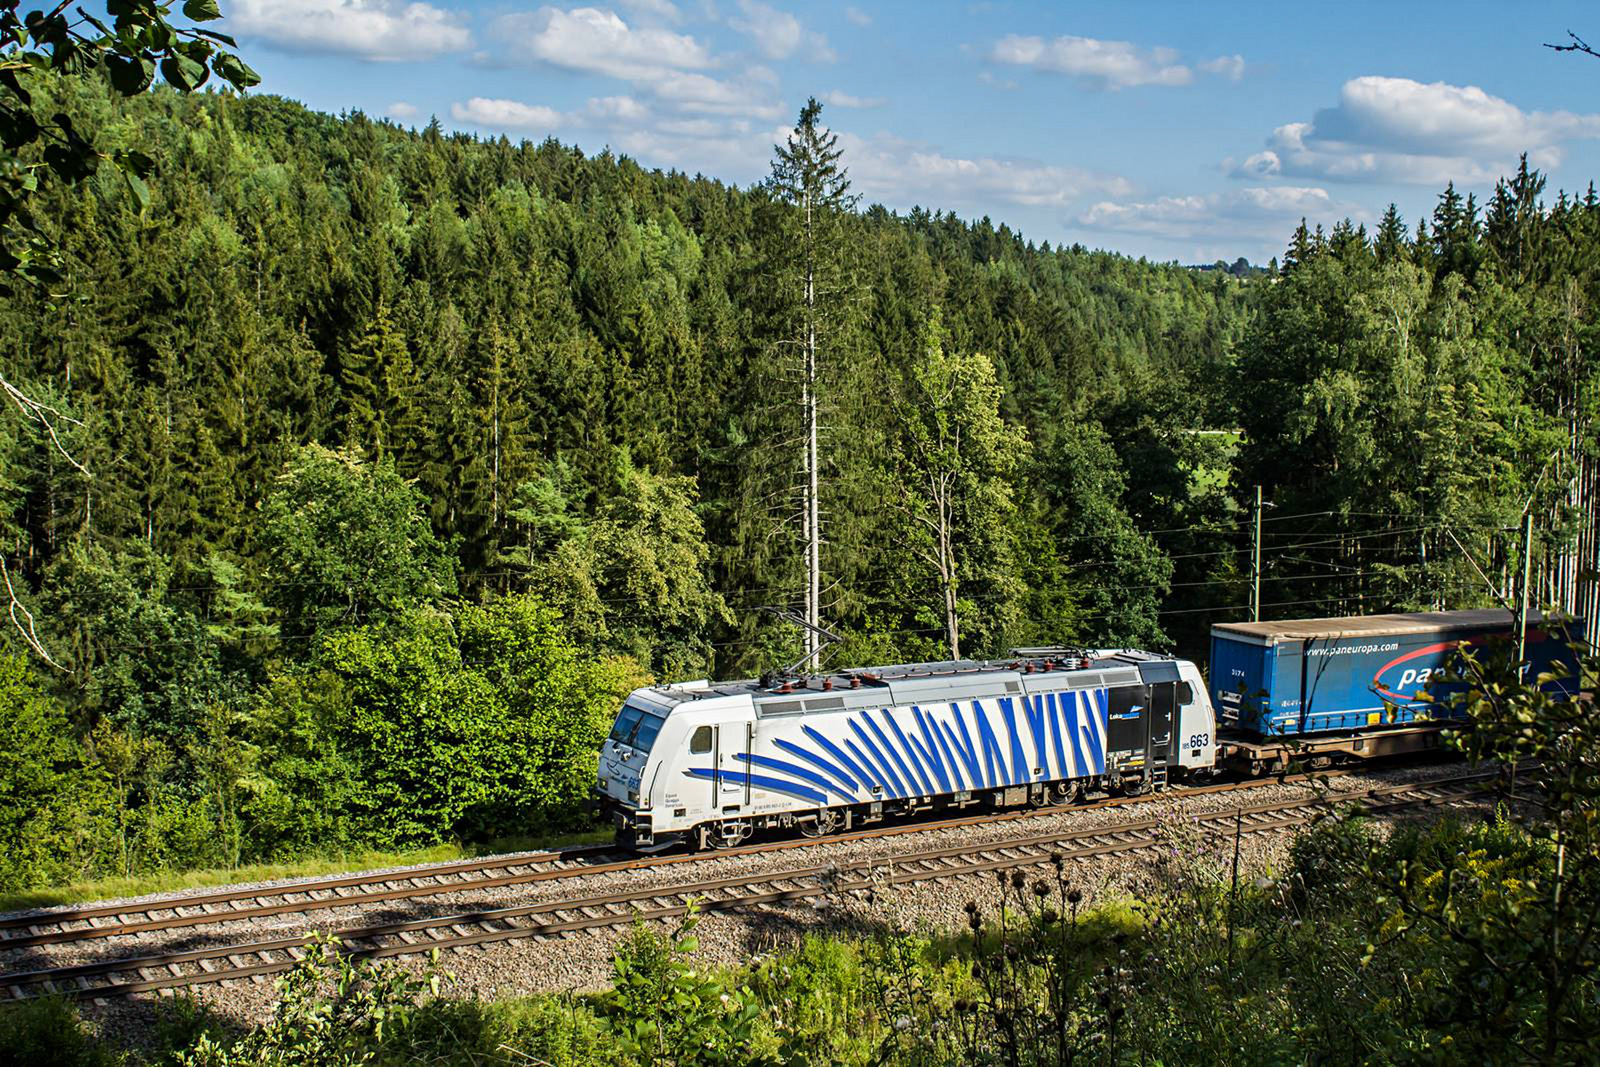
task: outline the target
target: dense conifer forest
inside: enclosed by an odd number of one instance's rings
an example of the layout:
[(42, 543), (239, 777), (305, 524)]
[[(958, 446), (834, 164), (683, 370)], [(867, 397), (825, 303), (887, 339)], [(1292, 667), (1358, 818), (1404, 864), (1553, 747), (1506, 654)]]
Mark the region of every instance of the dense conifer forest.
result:
[[(761, 608), (796, 607), (802, 590), (799, 215), (776, 184), (742, 189), (552, 142), (516, 144), (312, 112), (278, 96), (156, 91), (123, 101), (89, 78), (46, 90), (97, 141), (151, 157), (147, 205), (106, 176), (42, 189), (34, 214), (63, 254), (63, 278), (0, 298), (0, 354), (8, 379), (57, 411), (52, 434), (21, 417), (0, 421), (0, 545), (13, 598), (0, 696), (8, 705), (0, 823), (10, 841), (0, 885), (574, 827), (615, 700), (640, 679), (753, 674), (797, 659), (800, 631)], [(1255, 485), (1264, 487), (1262, 612), (1275, 617), (1494, 604), (1511, 583), (1523, 513), (1535, 514), (1535, 571), (1541, 598), (1595, 618), (1595, 299), (1600, 268), (1600, 202), (1551, 191), (1525, 166), (1481, 205), (1447, 188), (1429, 219), (1297, 231), (1268, 272), (1203, 271), (1032, 241), (991, 221), (846, 204), (817, 235), (825, 283), (818, 365), (822, 620), (844, 640), (826, 651), (828, 665), (944, 658), (954, 616), (964, 655), (1049, 643), (1178, 647), (1200, 657), (1206, 626), (1246, 611)]]

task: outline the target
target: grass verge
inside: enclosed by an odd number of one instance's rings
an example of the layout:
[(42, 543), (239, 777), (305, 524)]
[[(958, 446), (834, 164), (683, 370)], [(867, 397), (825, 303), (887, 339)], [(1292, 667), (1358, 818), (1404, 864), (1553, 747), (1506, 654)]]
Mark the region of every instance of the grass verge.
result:
[(443, 844), (411, 850), (354, 852), (271, 864), (256, 864), (237, 867), (163, 871), (115, 877), (51, 887), (39, 887), (0, 892), (0, 912), (72, 904), (223, 885), (340, 874), (378, 868), (451, 861), (510, 852), (532, 851), (564, 846), (605, 843), (613, 839), (610, 829), (568, 834), (500, 838), (474, 845)]

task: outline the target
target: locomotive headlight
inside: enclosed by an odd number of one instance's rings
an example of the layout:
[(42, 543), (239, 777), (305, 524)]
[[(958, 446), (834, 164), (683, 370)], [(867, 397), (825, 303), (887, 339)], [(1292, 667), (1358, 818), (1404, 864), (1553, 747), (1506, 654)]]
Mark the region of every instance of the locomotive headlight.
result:
[(598, 779), (598, 788), (603, 791), (608, 788), (608, 779), (601, 775)]
[(639, 793), (637, 789), (629, 789), (627, 793), (627, 799), (630, 804), (637, 804), (639, 800)]

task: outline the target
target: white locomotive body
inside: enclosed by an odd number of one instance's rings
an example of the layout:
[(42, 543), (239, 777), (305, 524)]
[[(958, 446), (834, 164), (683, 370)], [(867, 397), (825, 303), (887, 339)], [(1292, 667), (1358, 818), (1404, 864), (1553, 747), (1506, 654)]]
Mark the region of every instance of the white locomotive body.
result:
[(755, 681), (643, 688), (630, 695), (600, 753), (597, 795), (615, 822), (620, 840), (635, 847), (658, 847), (686, 840), (701, 848), (737, 844), (759, 828), (795, 828), (805, 834), (822, 834), (879, 818), (939, 806), (1042, 804), (1068, 802), (1085, 788), (1137, 791), (1162, 787), (1174, 773), (1211, 767), (1215, 759), (1215, 721), (1205, 686), (1193, 663), (1129, 650), (1068, 655), (1056, 650), (1028, 650), (1022, 658), (993, 662), (962, 661), (865, 669), (763, 685)]

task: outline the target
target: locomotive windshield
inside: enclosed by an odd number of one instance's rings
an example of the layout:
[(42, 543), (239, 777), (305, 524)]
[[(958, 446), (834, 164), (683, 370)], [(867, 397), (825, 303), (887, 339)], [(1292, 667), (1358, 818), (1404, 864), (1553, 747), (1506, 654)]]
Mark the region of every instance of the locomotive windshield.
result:
[(665, 721), (664, 718), (652, 712), (631, 704), (625, 704), (610, 734), (611, 741), (638, 750), (649, 750)]

